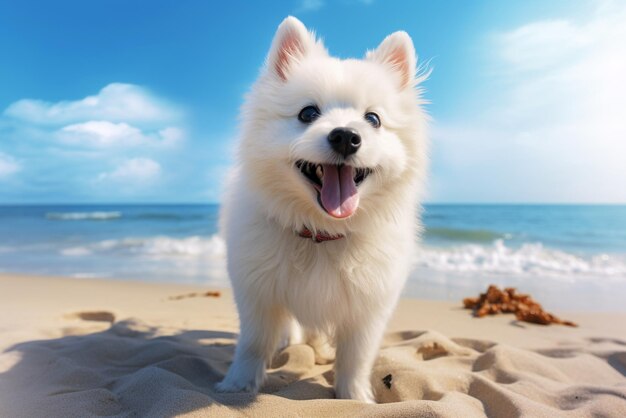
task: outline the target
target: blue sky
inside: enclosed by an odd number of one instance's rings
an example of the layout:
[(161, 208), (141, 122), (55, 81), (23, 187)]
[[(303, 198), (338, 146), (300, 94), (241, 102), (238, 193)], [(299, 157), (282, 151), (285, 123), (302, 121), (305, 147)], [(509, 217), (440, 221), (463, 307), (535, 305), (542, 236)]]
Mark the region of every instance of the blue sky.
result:
[(434, 72), (425, 85), (432, 120), (432, 164), (428, 200), (434, 202), (626, 202), (626, 44), (626, 4), (615, 1), (462, 1), (302, 0), (266, 2), (150, 1), (22, 1), (0, 2), (0, 203), (107, 202), (218, 202), (223, 175), (229, 166), (237, 130), (237, 113), (244, 94), (258, 73), (278, 23), (292, 13), (323, 37), (331, 53), (343, 57), (360, 57), (391, 32), (405, 29), (413, 38), (420, 60), (429, 60)]

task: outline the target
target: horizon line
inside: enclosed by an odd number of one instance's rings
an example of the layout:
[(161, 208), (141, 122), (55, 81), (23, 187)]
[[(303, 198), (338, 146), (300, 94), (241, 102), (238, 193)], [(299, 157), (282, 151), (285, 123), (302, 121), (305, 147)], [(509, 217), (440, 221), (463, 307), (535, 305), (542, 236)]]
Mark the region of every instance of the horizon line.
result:
[[(190, 201), (170, 202), (149, 201), (145, 202), (22, 202), (0, 203), (0, 207), (21, 206), (60, 206), (64, 205), (89, 206), (103, 205), (111, 206), (115, 205), (124, 206), (155, 205), (155, 206), (194, 205), (221, 205), (221, 202), (213, 201)], [(455, 202), (435, 201), (421, 203), (423, 206), (432, 205), (442, 205), (459, 206), (463, 205), (472, 206), (532, 206), (536, 205), (571, 206), (626, 206), (626, 202), (541, 202), (537, 201), (525, 202), (485, 202), (459, 201)]]

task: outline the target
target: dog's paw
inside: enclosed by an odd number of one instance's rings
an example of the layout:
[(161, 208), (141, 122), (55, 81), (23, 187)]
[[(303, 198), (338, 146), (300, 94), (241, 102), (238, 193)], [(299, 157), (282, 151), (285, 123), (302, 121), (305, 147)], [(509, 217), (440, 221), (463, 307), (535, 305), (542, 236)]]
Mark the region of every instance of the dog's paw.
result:
[(254, 380), (247, 381), (234, 381), (231, 379), (224, 379), (224, 380), (216, 384), (214, 388), (216, 392), (225, 393), (256, 393), (258, 390), (258, 386)]
[(335, 360), (336, 354), (335, 349), (327, 343), (320, 345), (312, 345), (315, 353), (315, 363), (319, 365), (323, 365), (331, 363)]
[(237, 393), (241, 392), (252, 393), (257, 393), (265, 378), (265, 372), (263, 362), (259, 362), (257, 367), (253, 367), (253, 365), (248, 364), (249, 367), (242, 368), (236, 363), (231, 366), (231, 368), (223, 380), (215, 385), (215, 389), (217, 392), (228, 393)]
[(315, 363), (319, 365), (323, 365), (328, 364), (334, 361), (336, 356), (336, 350), (332, 345), (327, 335), (322, 333), (308, 331), (306, 343), (314, 349), (315, 357)]
[(341, 399), (348, 399), (357, 400), (365, 403), (372, 404), (376, 403), (371, 390), (371, 386), (368, 384), (354, 384), (350, 385), (339, 385), (335, 388), (336, 394), (336, 398)]

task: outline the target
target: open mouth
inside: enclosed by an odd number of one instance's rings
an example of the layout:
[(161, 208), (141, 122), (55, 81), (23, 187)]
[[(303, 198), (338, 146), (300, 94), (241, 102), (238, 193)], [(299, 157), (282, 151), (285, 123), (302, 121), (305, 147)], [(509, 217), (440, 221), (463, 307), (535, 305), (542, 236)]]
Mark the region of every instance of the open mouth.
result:
[(318, 204), (331, 216), (337, 218), (346, 218), (352, 215), (358, 207), (359, 201), (358, 191), (357, 187), (371, 174), (373, 170), (369, 168), (359, 168), (348, 165), (322, 164), (314, 163), (303, 160), (298, 160), (295, 164), (296, 166), (304, 176), (313, 186), (317, 192)]

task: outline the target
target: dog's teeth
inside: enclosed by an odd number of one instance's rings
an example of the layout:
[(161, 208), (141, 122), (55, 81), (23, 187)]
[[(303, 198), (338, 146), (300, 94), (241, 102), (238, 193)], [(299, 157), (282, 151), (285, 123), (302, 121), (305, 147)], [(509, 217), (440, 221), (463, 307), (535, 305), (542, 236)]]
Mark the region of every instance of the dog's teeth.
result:
[(317, 165), (316, 169), (316, 173), (317, 177), (321, 180), (323, 177), (323, 171), (321, 165)]

